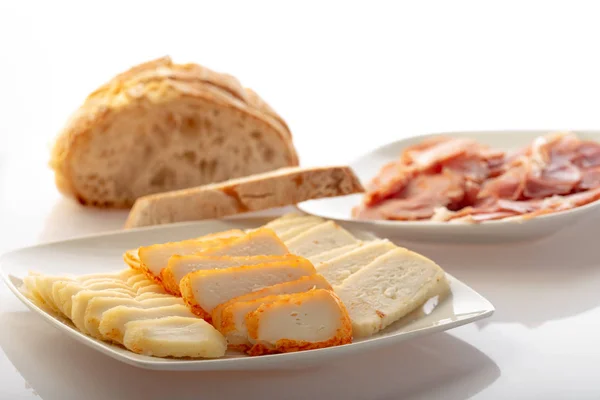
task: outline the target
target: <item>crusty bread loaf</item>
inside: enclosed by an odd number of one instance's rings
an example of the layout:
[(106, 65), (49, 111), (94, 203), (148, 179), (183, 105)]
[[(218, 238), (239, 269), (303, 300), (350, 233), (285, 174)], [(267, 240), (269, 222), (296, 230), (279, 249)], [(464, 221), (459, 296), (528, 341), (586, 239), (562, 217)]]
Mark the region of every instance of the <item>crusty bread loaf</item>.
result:
[(229, 75), (217, 73), (196, 64), (176, 65), (167, 56), (137, 66), (120, 74), (91, 94), (69, 121), (54, 145), (51, 163), (59, 190), (84, 204), (102, 207), (130, 207), (137, 198), (145, 195), (218, 182), (299, 164), (289, 129), (281, 117), (253, 91), (243, 88), (237, 79)]
[(129, 228), (169, 223), (222, 217), (248, 211), (255, 211), (295, 204), (306, 200), (352, 194), (364, 191), (354, 172), (347, 166), (309, 168), (291, 167), (256, 175), (215, 184), (143, 197), (137, 200), (128, 217), (125, 227)]

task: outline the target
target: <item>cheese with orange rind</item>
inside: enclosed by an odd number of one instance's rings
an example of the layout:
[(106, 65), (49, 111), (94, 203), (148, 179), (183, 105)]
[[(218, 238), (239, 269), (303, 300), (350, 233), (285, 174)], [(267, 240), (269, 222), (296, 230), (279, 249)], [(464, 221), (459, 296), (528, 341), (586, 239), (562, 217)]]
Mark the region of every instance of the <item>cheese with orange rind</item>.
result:
[(347, 311), (341, 300), (332, 291), (323, 289), (317, 289), (306, 292), (286, 295), (280, 295), (278, 299), (262, 305), (255, 310), (247, 314), (246, 321), (249, 337), (252, 347), (248, 350), (248, 354), (253, 356), (257, 355), (315, 349), (347, 344), (352, 342), (352, 324)]
[(221, 269), (195, 271), (188, 274), (181, 280), (180, 289), (185, 302), (197, 316), (210, 320), (210, 314), (215, 307), (236, 297), (273, 285), (298, 279), (304, 276), (309, 276), (316, 273), (314, 266), (307, 259), (290, 255), (283, 257), (283, 261), (273, 262), (250, 266), (233, 267)]

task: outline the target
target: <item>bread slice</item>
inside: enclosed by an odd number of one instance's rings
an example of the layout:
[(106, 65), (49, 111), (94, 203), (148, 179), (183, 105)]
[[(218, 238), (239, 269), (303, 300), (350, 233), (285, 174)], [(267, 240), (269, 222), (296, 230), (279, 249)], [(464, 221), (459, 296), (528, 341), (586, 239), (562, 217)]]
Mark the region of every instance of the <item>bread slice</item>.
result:
[(380, 256), (345, 280), (338, 286), (334, 286), (334, 290), (344, 303), (352, 320), (353, 331), (354, 337), (364, 337), (373, 335), (421, 306), (429, 299), (437, 295), (443, 295), (448, 291), (449, 287), (443, 270), (431, 260), (421, 255), (403, 248), (397, 248)]
[(196, 64), (175, 65), (168, 56), (136, 66), (117, 76), (88, 96), (84, 103), (69, 120), (57, 139), (52, 152), (50, 165), (54, 169), (56, 184), (61, 192), (78, 200), (81, 204), (102, 207), (130, 207), (138, 197), (154, 193), (191, 187), (291, 166), (299, 165), (288, 126), (255, 92), (244, 88), (235, 77), (215, 72)]
[(261, 210), (295, 204), (307, 200), (345, 195), (362, 192), (363, 188), (353, 171), (348, 166), (333, 166), (331, 167), (321, 167), (303, 168), (299, 167), (285, 168), (269, 172), (209, 185), (143, 197), (137, 200), (128, 217), (125, 227), (130, 228), (169, 223), (222, 217), (244, 212)]

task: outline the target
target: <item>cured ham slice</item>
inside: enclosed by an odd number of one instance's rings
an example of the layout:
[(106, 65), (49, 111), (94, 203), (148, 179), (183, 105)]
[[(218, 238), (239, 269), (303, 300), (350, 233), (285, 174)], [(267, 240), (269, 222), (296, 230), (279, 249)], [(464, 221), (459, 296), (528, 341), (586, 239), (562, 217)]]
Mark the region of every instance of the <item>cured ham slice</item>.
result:
[(406, 148), (398, 160), (388, 163), (372, 181), (361, 205), (353, 209), (353, 215), (358, 218), (414, 221), (421, 220), (464, 222), (481, 222), (518, 216), (529, 217), (558, 211), (589, 203), (595, 199), (595, 192), (579, 195), (600, 188), (600, 143), (580, 140), (574, 133), (562, 132), (538, 137), (528, 146), (510, 154), (483, 145), (467, 138), (432, 137)]

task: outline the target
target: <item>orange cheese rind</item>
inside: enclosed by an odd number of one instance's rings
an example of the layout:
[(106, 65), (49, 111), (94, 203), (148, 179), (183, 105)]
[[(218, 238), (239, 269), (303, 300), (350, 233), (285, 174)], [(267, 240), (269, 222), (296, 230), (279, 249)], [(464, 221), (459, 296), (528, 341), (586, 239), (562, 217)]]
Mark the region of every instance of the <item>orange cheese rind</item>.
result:
[(257, 309), (246, 316), (246, 324), (249, 337), (256, 341), (258, 337), (258, 331), (260, 324), (261, 315), (270, 309), (286, 303), (291, 303), (300, 304), (306, 299), (318, 293), (327, 292), (331, 299), (335, 301), (341, 312), (340, 325), (334, 336), (327, 340), (316, 342), (310, 342), (283, 338), (276, 341), (275, 346), (263, 343), (256, 343), (249, 348), (246, 352), (251, 356), (316, 349), (340, 345), (347, 344), (352, 342), (352, 323), (346, 308), (337, 295), (332, 290), (316, 289), (307, 292), (287, 295), (279, 295), (280, 299), (274, 302), (262, 305)]
[[(329, 290), (333, 290), (331, 286), (323, 276), (319, 274), (314, 274), (299, 278), (298, 280), (286, 282), (274, 285), (240, 296), (234, 298), (217, 306), (211, 313), (213, 324), (218, 330), (223, 329), (222, 333), (229, 332), (232, 328), (228, 326), (233, 322), (228, 319), (232, 318), (232, 310), (230, 308), (235, 304), (241, 302), (248, 302), (254, 300), (262, 300), (267, 297), (277, 295), (276, 291), (280, 291), (279, 295), (284, 294), (291, 294), (286, 292), (286, 288), (294, 286), (302, 282), (309, 281), (318, 281), (318, 285), (322, 288)], [(227, 317), (223, 314), (227, 312)]]
[(126, 264), (131, 268), (135, 270), (139, 270), (141, 267), (141, 262), (139, 259), (138, 253), (138, 249), (129, 249), (131, 250), (127, 250), (123, 255), (123, 258)]
[(169, 258), (167, 267), (162, 270), (160, 275), (164, 288), (170, 293), (177, 296), (181, 296), (179, 285), (180, 282), (175, 279), (174, 269), (177, 268), (179, 263), (195, 259), (211, 261), (222, 261), (226, 262), (230, 261), (232, 267), (244, 265), (244, 260), (248, 261), (248, 265), (256, 265), (274, 261), (285, 261), (289, 255), (277, 255), (241, 256), (217, 256), (205, 255), (201, 252), (193, 255), (174, 255)]
[(209, 322), (212, 320), (210, 314), (203, 310), (201, 306), (196, 301), (190, 281), (190, 274), (186, 275), (180, 283), (180, 289), (184, 302), (190, 309), (194, 314), (204, 319)]

